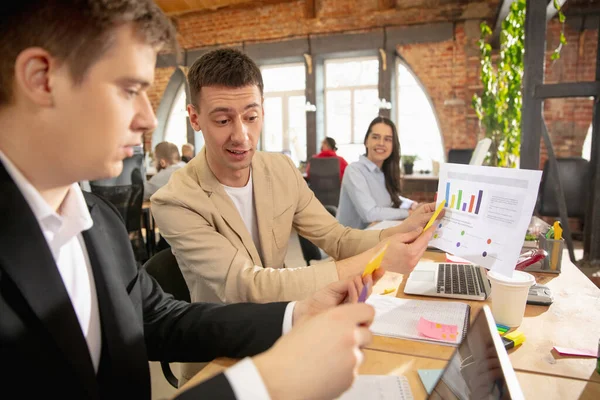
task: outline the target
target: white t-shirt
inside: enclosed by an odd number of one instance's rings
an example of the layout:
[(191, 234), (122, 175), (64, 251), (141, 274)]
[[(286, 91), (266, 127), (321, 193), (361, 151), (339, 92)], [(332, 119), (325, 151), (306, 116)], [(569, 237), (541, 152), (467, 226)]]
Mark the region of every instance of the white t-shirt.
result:
[(256, 217), (256, 212), (254, 204), (252, 175), (251, 173), (247, 184), (243, 187), (233, 187), (222, 185), (236, 207), (249, 232), (250, 233), (258, 253), (261, 254), (261, 250)]

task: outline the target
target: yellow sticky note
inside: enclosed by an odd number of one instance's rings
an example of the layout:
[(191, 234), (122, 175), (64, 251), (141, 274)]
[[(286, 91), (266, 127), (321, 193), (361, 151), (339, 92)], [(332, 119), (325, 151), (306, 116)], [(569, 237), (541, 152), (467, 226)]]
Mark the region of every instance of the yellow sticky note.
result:
[(368, 262), (366, 267), (362, 275), (363, 277), (367, 275), (372, 274), (375, 270), (379, 268), (383, 258), (385, 254), (385, 252), (389, 244), (389, 242), (387, 242), (383, 248)]
[(380, 294), (382, 295), (386, 295), (394, 292), (396, 290), (393, 288), (387, 288)]
[(434, 222), (444, 207), (445, 205), (445, 201), (441, 201), (443, 202), (439, 205), (430, 219), (423, 230), (424, 231), (425, 231), (430, 227), (431, 227)]

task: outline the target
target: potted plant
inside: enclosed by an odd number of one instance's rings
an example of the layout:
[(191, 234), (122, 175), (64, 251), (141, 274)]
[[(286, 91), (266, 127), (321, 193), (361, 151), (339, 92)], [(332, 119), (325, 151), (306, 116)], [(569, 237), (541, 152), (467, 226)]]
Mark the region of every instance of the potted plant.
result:
[(402, 160), (404, 172), (407, 175), (411, 175), (413, 172), (414, 163), (415, 161), (418, 157), (415, 155), (403, 155), (401, 158)]

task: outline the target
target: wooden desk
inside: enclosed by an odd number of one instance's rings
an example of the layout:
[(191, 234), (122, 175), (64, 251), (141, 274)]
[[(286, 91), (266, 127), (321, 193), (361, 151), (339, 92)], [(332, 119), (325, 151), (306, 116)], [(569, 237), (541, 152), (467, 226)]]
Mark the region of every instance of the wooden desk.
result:
[[(597, 359), (577, 357), (562, 357), (551, 348), (555, 345), (567, 347), (597, 349), (600, 332), (600, 291), (568, 258), (568, 254), (563, 254), (562, 273), (558, 275), (551, 274), (533, 273), (538, 283), (548, 285), (556, 298), (550, 307), (527, 305), (523, 322), (518, 329), (525, 334), (526, 340), (524, 344), (508, 352), (515, 371), (531, 372), (600, 382), (600, 374), (594, 372)], [(453, 347), (418, 342), (414, 341), (376, 336), (369, 348), (400, 354), (428, 357), (447, 361), (453, 353)], [(400, 298), (410, 298), (437, 301), (464, 301), (403, 294), (405, 283), (402, 275), (387, 272), (383, 279), (374, 286), (374, 293), (382, 293), (385, 288), (398, 287), (396, 296)], [(472, 301), (465, 301), (471, 305), (471, 320), (485, 303), (491, 305), (489, 298), (486, 302)], [(427, 252), (424, 258), (433, 261), (442, 261), (445, 257), (444, 253)]]
[[(418, 369), (444, 369), (446, 361), (437, 359), (384, 352), (375, 350), (365, 350), (365, 359), (359, 370), (359, 374), (394, 375), (405, 376), (409, 381), (414, 399), (426, 399), (426, 392), (418, 376)], [(526, 399), (544, 399), (567, 398), (572, 399), (576, 398), (590, 400), (600, 398), (600, 383), (549, 376), (539, 374), (517, 371), (517, 376)], [(231, 365), (235, 364), (236, 360), (221, 358), (210, 363), (180, 390), (184, 390), (209, 378), (221, 372)]]

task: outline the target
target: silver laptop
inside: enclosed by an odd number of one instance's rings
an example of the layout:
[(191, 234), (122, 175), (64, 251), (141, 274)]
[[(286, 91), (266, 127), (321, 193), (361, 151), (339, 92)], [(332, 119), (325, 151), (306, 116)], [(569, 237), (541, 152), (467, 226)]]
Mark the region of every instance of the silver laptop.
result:
[(439, 400), (496, 399), (500, 400), (509, 399), (516, 400), (525, 399), (511, 363), (497, 330), (490, 308), (485, 304), (469, 328), (466, 337), (455, 351), (428, 397), (431, 400)]
[(485, 268), (478, 265), (449, 263), (443, 262), (438, 263), (430, 262), (419, 262), (416, 267), (409, 276), (404, 289), (404, 293), (418, 295), (482, 301), (486, 299), (490, 293), (490, 285)]

